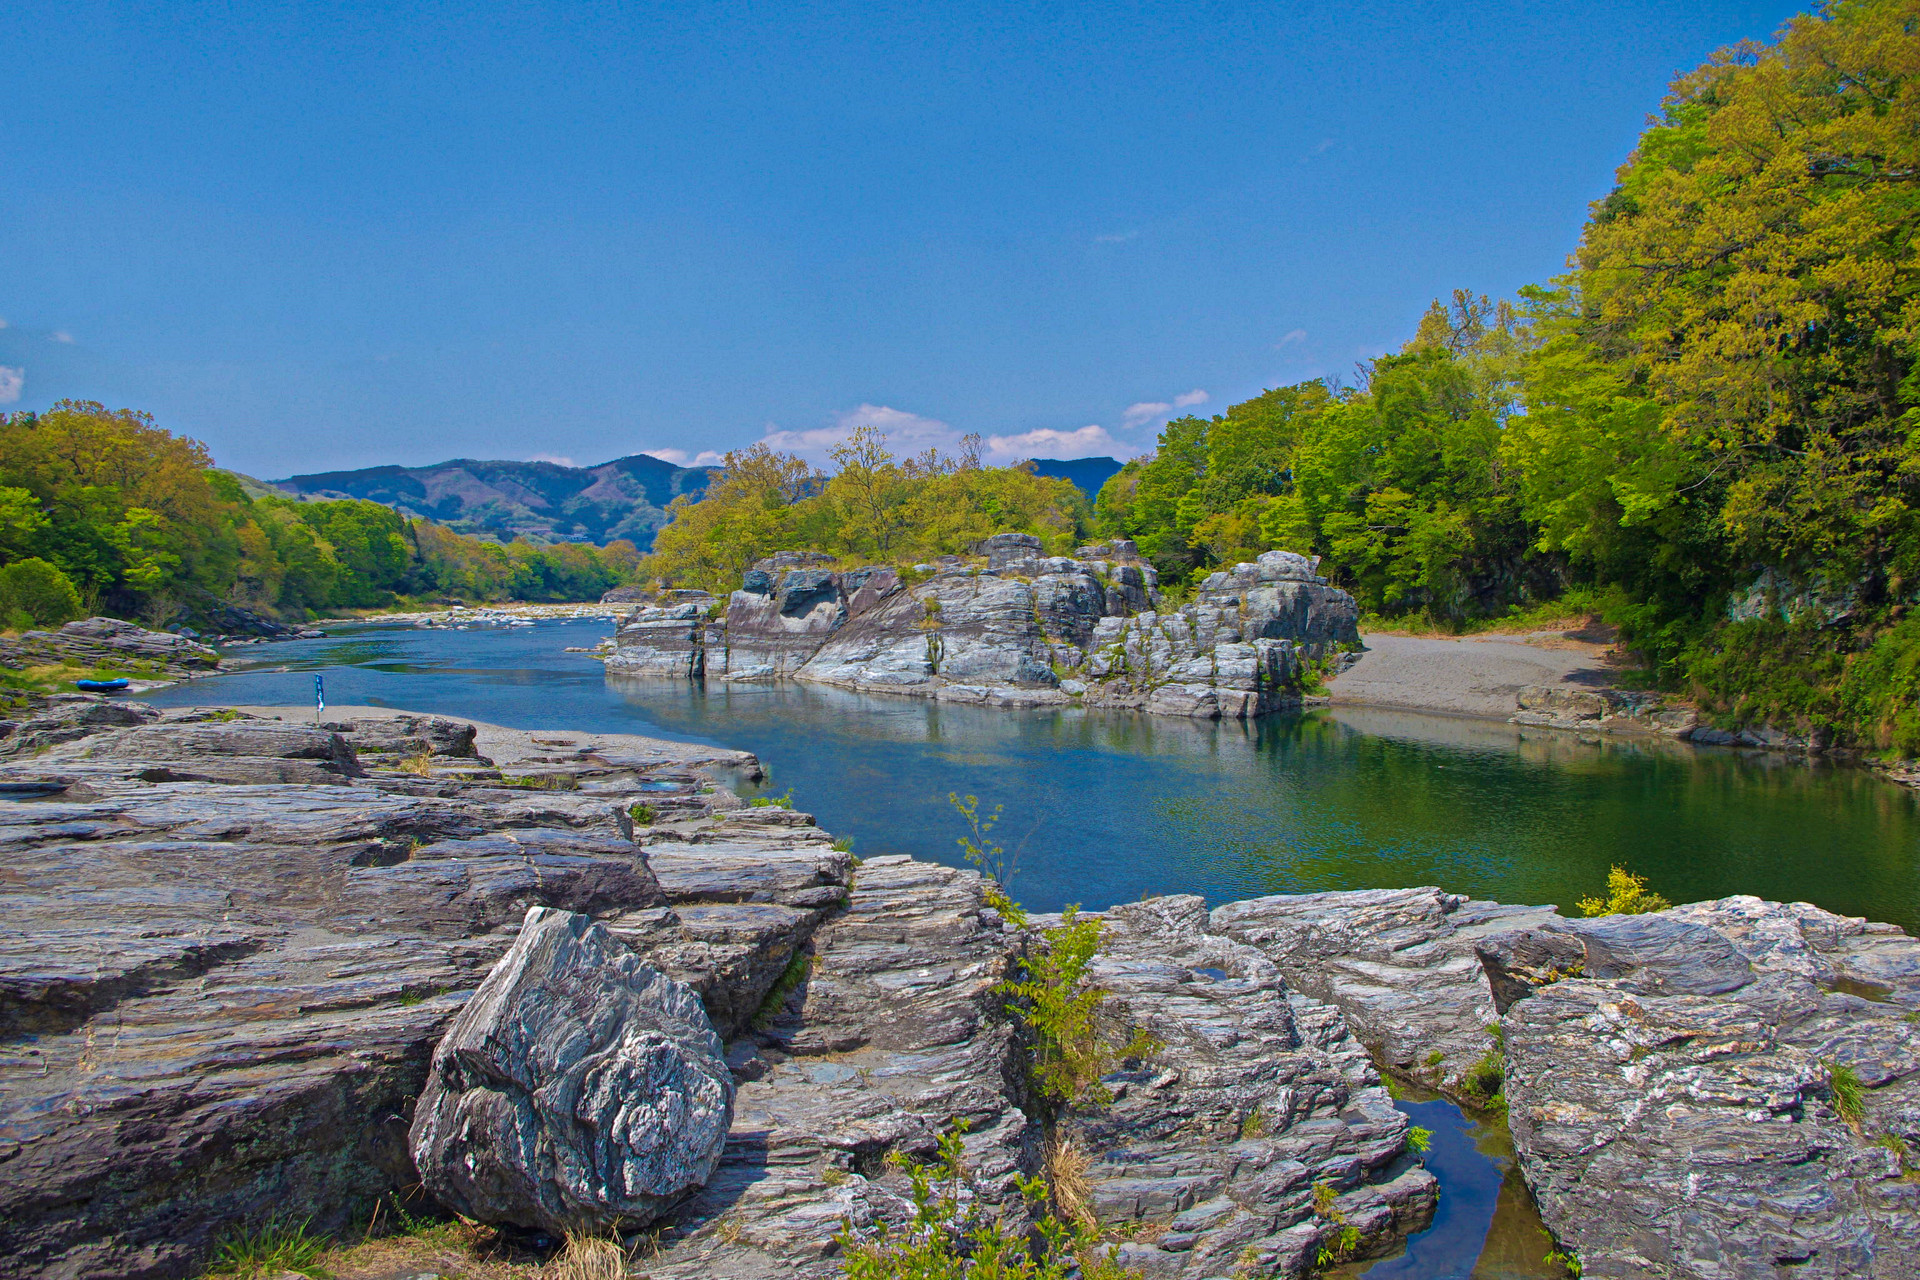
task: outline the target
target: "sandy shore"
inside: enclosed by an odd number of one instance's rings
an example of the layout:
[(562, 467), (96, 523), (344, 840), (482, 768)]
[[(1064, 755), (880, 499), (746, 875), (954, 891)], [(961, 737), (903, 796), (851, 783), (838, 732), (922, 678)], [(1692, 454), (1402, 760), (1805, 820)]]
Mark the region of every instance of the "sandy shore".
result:
[(1611, 685), (1614, 676), (1604, 657), (1608, 646), (1576, 639), (1558, 632), (1455, 638), (1376, 634), (1363, 636), (1366, 651), (1356, 664), (1328, 683), (1332, 704), (1387, 707), (1504, 720), (1515, 713), (1519, 688), (1536, 684)]
[[(560, 756), (591, 754), (605, 759), (618, 758), (624, 763), (677, 764), (692, 767), (704, 765), (755, 771), (760, 767), (756, 756), (749, 752), (628, 734), (542, 729), (519, 729), (491, 724), (470, 717), (366, 705), (328, 705), (323, 720), (336, 723), (362, 719), (388, 719), (400, 716), (434, 716), (476, 726), (476, 749), (503, 768)], [(234, 709), (256, 716), (310, 724), (316, 719), (312, 706), (240, 705)]]

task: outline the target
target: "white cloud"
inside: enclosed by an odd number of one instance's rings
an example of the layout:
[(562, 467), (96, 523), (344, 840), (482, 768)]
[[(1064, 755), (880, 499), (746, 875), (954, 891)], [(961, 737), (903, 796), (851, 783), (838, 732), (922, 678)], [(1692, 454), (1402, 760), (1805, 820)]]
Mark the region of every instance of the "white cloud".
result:
[(645, 456), (651, 456), (678, 466), (699, 466), (720, 465), (724, 460), (723, 455), (715, 451), (705, 450), (691, 455), (685, 450), (670, 448), (658, 448), (639, 451)]
[(1283, 336), (1275, 346), (1276, 350), (1284, 349), (1293, 344), (1304, 341), (1308, 335), (1304, 329), (1295, 329)]
[(1129, 406), (1123, 411), (1122, 418), (1123, 428), (1133, 428), (1166, 416), (1171, 412), (1172, 404), (1165, 402), (1140, 402)]
[(65, 344), (73, 344), (75, 340), (71, 334), (65, 331), (54, 331), (50, 336), (53, 342)]
[(549, 454), (537, 454), (529, 456), (528, 461), (535, 462), (547, 462), (571, 468), (578, 465), (571, 457)]
[(1209, 397), (1208, 393), (1198, 388), (1175, 397), (1172, 402), (1173, 406), (1179, 408), (1190, 407), (1202, 404), (1208, 401)]
[(0, 404), (14, 403), (20, 399), (24, 383), (24, 368), (0, 366)]
[(1116, 244), (1128, 242), (1138, 238), (1141, 234), (1138, 229), (1101, 234), (1094, 236), (1094, 242), (1098, 244)]
[(9, 323), (4, 318), (0, 318), (0, 329), (4, 329), (9, 327)]
[(876, 428), (887, 435), (886, 448), (897, 457), (920, 453), (931, 447), (951, 453), (956, 450), (962, 433), (945, 422), (885, 406), (863, 403), (855, 409), (837, 415), (831, 426), (801, 431), (787, 431), (770, 424), (760, 442), (777, 451), (793, 453), (819, 465), (828, 465), (830, 450), (844, 441), (857, 429), (864, 426)]
[(1033, 458), (1067, 459), (1105, 455), (1128, 457), (1139, 450), (1113, 438), (1101, 425), (1091, 424), (1072, 431), (1041, 428), (1009, 436), (990, 436), (987, 441), (991, 461), (1018, 461)]

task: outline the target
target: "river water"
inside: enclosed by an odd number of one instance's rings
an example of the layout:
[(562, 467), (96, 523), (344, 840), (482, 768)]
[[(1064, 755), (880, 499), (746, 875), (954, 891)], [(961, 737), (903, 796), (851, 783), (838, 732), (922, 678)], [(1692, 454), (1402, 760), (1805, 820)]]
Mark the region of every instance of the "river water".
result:
[[(1385, 710), (1329, 708), (1247, 724), (1192, 722), (1121, 713), (970, 708), (793, 685), (696, 687), (673, 681), (609, 679), (591, 655), (564, 653), (607, 636), (607, 621), (572, 620), (468, 632), (365, 626), (320, 639), (236, 649), (257, 667), (156, 692), (153, 704), (312, 704), (314, 674), (324, 676), (328, 701), (422, 710), (525, 728), (645, 734), (753, 750), (770, 772), (762, 792), (785, 793), (863, 855), (894, 852), (957, 863), (959, 822), (946, 797), (957, 792), (1005, 810), (997, 834), (1018, 863), (1009, 888), (1031, 910), (1056, 910), (1070, 902), (1094, 909), (1156, 893), (1195, 892), (1216, 903), (1267, 893), (1430, 884), (1501, 901), (1569, 904), (1602, 888), (1610, 864), (1627, 866), (1676, 903), (1746, 892), (1896, 923), (1914, 932), (1920, 924), (1920, 820), (1915, 794), (1863, 771), (1668, 742), (1584, 742), (1564, 733)], [(1474, 1127), (1449, 1103), (1429, 1100), (1401, 1104), (1436, 1136), (1428, 1161), (1443, 1183), (1441, 1215), (1403, 1256), (1372, 1266), (1368, 1280), (1541, 1277), (1545, 1239), (1497, 1132)]]

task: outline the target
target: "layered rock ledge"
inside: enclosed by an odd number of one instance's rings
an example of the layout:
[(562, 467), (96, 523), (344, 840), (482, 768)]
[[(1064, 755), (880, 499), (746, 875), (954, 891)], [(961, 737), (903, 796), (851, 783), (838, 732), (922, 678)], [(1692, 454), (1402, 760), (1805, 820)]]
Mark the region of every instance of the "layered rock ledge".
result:
[(1182, 716), (1245, 718), (1298, 705), (1307, 666), (1358, 644), (1356, 601), (1314, 573), (1315, 561), (1276, 551), (1206, 578), (1192, 602), (1166, 608), (1155, 571), (1126, 539), (1083, 547), (1072, 557), (1047, 557), (1032, 535), (1000, 534), (983, 544), (984, 564), (949, 557), (904, 576), (890, 566), (830, 571), (826, 557), (787, 552), (756, 564), (727, 600), (681, 591), (638, 609), (622, 624), (606, 662), (609, 674), (734, 681), (804, 680), (850, 689), (1004, 706), (1079, 705), (1126, 707)]
[[(1182, 895), (1111, 908), (1090, 971), (1112, 1042), (1144, 1028), (1159, 1042), (1105, 1077), (1106, 1105), (1044, 1106), (1029, 1081), (1030, 1047), (1000, 985), (1045, 939), (1002, 918), (976, 873), (891, 855), (857, 863), (803, 812), (746, 805), (718, 781), (737, 755), (704, 764), (580, 735), (498, 737), (434, 716), (358, 717), (321, 726), (67, 697), (41, 707), (35, 731), (0, 744), (0, 839), (7, 851), (0, 939), (0, 1276), (160, 1280), (194, 1274), (221, 1233), (289, 1214), (325, 1231), (365, 1222), (378, 1199), (433, 1188), (465, 1210), (523, 1230), (609, 1220), (657, 1231), (644, 1271), (660, 1280), (838, 1275), (837, 1232), (868, 1233), (909, 1213), (904, 1176), (887, 1158), (931, 1156), (938, 1134), (963, 1121), (974, 1204), (1018, 1215), (1015, 1177), (1069, 1167), (1122, 1263), (1147, 1277), (1306, 1276), (1352, 1227), (1351, 1257), (1386, 1253), (1429, 1220), (1437, 1193), (1378, 1074), (1384, 1069), (1509, 1113), (1520, 1166), (1558, 1242), (1598, 1277), (1912, 1276), (1920, 1264), (1920, 943), (1893, 927), (1745, 897), (1595, 921), (1420, 889), (1268, 897), (1214, 908)], [(478, 749), (491, 741), (524, 752), (507, 767)]]

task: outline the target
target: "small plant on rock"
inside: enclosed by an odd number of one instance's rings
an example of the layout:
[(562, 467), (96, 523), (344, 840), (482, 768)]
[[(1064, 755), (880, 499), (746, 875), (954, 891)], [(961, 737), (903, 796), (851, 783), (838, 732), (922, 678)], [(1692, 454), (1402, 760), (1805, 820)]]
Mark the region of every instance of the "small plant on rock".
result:
[(1017, 854), (1011, 854), (992, 837), (992, 832), (1002, 817), (1004, 806), (996, 804), (990, 812), (982, 814), (980, 800), (974, 795), (961, 796), (950, 792), (947, 800), (967, 825), (967, 832), (956, 839), (966, 860), (990, 880), (986, 893), (987, 903), (1018, 928), (1026, 924), (1026, 912), (1009, 897), (1009, 890), (1017, 871)]
[(1664, 910), (1672, 905), (1664, 896), (1647, 891), (1645, 877), (1632, 874), (1620, 866), (1611, 866), (1607, 879), (1607, 897), (1603, 899), (1595, 897), (1581, 898), (1576, 905), (1585, 916), (1601, 916), (1617, 914), (1641, 914)]
[(423, 750), (407, 756), (400, 761), (397, 767), (401, 772), (416, 776), (429, 776), (432, 771), (432, 757), (430, 751)]
[(1487, 1029), (1493, 1038), (1493, 1044), (1482, 1057), (1463, 1074), (1462, 1084), (1470, 1102), (1481, 1110), (1497, 1112), (1505, 1111), (1506, 1102), (1504, 1092), (1505, 1074), (1503, 1029), (1499, 1023), (1489, 1024)]
[(1434, 1131), (1418, 1126), (1411, 1126), (1408, 1132), (1408, 1145), (1415, 1153), (1424, 1155), (1429, 1151)]
[(1826, 1065), (1828, 1072), (1828, 1086), (1835, 1112), (1858, 1133), (1865, 1114), (1864, 1087), (1857, 1074), (1850, 1066), (1828, 1061)]
[(748, 807), (759, 808), (779, 808), (789, 810), (793, 809), (792, 789), (790, 788), (784, 793), (777, 796), (760, 796), (752, 798), (747, 801)]
[(659, 815), (656, 809), (651, 804), (644, 802), (637, 802), (629, 807), (628, 814), (635, 826), (652, 826), (657, 820)]
[(1313, 1209), (1315, 1216), (1335, 1228), (1334, 1233), (1320, 1245), (1316, 1259), (1317, 1266), (1323, 1269), (1337, 1265), (1352, 1258), (1359, 1248), (1364, 1238), (1360, 1230), (1348, 1221), (1344, 1213), (1337, 1205), (1338, 1191), (1330, 1181), (1315, 1182), (1313, 1189)]
[(1086, 980), (1087, 970), (1100, 942), (1101, 922), (1079, 917), (1077, 906), (1068, 906), (1059, 926), (1044, 931), (1040, 941), (1024, 962), (1021, 977), (1001, 983), (1001, 990), (1012, 997), (1008, 1010), (1028, 1027), (1036, 1040), (1031, 1071), (1036, 1088), (1053, 1104), (1063, 1106), (1106, 1106), (1113, 1096), (1102, 1080), (1117, 1060), (1149, 1058), (1159, 1044), (1143, 1029), (1136, 1029), (1122, 1046), (1111, 1045), (1098, 1026), (1097, 1014), (1108, 993)]
[(906, 1172), (913, 1213), (903, 1228), (881, 1227), (875, 1237), (862, 1237), (849, 1222), (835, 1238), (844, 1255), (843, 1273), (851, 1280), (1136, 1280), (1139, 1274), (1119, 1267), (1091, 1229), (1046, 1212), (1049, 1191), (1044, 1178), (1020, 1178), (1017, 1188), (1036, 1225), (1031, 1233), (1009, 1227), (972, 1197), (963, 1156), (964, 1122), (958, 1121), (939, 1140), (939, 1155), (931, 1164), (914, 1163), (895, 1151), (887, 1163)]

